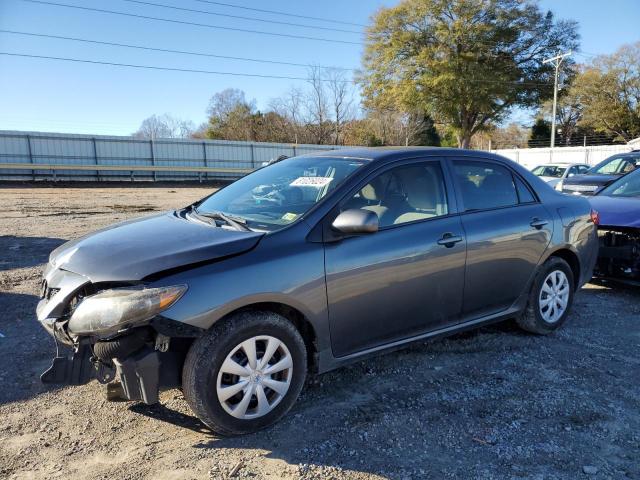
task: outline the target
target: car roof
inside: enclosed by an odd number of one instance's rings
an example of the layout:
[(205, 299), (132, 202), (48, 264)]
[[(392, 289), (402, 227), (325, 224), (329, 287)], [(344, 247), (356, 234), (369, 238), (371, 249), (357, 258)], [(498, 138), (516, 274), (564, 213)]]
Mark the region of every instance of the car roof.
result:
[(472, 150), (443, 147), (413, 147), (389, 146), (387, 147), (365, 147), (343, 148), (305, 154), (306, 157), (317, 157), (350, 158), (364, 160), (368, 160), (374, 162), (407, 158), (411, 158), (422, 155), (437, 155), (446, 156), (450, 155), (465, 156), (472, 155), (478, 157), (490, 158), (503, 161), (508, 159), (489, 152), (478, 150)]
[(542, 166), (560, 166), (564, 167), (578, 165), (583, 165), (588, 166), (588, 164), (579, 162), (552, 162), (554, 163), (550, 163), (540, 164), (535, 167), (536, 168)]

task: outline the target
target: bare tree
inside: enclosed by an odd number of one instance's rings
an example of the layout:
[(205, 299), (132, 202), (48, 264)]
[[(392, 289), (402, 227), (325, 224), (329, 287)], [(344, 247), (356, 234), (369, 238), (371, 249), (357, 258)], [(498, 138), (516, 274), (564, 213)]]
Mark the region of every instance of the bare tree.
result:
[(352, 118), (353, 112), (353, 91), (352, 82), (346, 76), (344, 70), (332, 69), (325, 69), (328, 87), (328, 93), (330, 98), (334, 131), (334, 144), (339, 145), (343, 128), (345, 123)]
[(146, 138), (150, 139), (163, 138), (189, 138), (195, 129), (195, 126), (192, 121), (182, 120), (174, 117), (169, 114), (155, 115), (155, 114), (143, 120), (138, 130), (132, 135), (137, 138)]
[(208, 116), (223, 121), (235, 110), (240, 106), (243, 106), (252, 112), (255, 110), (255, 101), (247, 102), (244, 91), (232, 88), (228, 88), (219, 92), (218, 92), (211, 97), (207, 111)]
[(330, 133), (329, 116), (329, 107), (325, 83), (322, 77), (322, 69), (319, 67), (313, 67), (309, 69), (308, 81), (310, 88), (307, 94), (306, 110), (307, 114), (307, 124), (313, 133), (313, 141), (318, 144), (326, 144), (329, 138)]
[(292, 135), (296, 144), (301, 143), (301, 130), (303, 113), (304, 93), (300, 88), (292, 86), (283, 96), (271, 100), (270, 107), (272, 110), (288, 120)]

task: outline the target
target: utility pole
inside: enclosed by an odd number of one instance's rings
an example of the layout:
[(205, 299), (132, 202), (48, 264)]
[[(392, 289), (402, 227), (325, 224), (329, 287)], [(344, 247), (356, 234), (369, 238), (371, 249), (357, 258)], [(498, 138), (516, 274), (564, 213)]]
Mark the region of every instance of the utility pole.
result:
[(558, 83), (559, 69), (561, 64), (564, 59), (572, 54), (570, 50), (569, 52), (547, 59), (542, 62), (544, 64), (548, 63), (552, 63), (555, 67), (554, 95), (553, 100), (552, 124), (551, 133), (551, 141), (550, 145), (553, 149), (555, 145), (556, 117), (557, 101)]

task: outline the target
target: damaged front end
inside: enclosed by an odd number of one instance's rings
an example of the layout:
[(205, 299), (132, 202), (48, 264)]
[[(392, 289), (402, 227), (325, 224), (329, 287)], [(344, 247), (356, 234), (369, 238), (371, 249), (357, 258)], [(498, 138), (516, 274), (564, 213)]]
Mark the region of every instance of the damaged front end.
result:
[(597, 265), (595, 273), (596, 277), (606, 278), (610, 278), (640, 285), (640, 229), (636, 228), (619, 227), (611, 226), (601, 226), (598, 231), (600, 245)]
[(153, 404), (157, 402), (160, 389), (179, 387), (181, 368), (185, 354), (193, 338), (202, 334), (200, 329), (164, 318), (160, 313), (179, 300), (186, 290), (186, 285), (156, 287), (142, 284), (93, 284), (84, 276), (49, 266), (45, 272), (40, 301), (37, 308), (38, 320), (55, 339), (57, 353), (50, 368), (41, 375), (43, 383), (82, 385), (93, 379), (108, 386), (112, 396)]

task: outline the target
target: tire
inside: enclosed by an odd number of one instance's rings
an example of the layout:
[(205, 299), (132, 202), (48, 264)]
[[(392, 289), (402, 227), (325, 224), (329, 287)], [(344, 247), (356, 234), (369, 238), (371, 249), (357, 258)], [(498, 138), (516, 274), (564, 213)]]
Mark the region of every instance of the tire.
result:
[[(307, 370), (307, 358), (306, 347), (300, 334), (292, 323), (280, 315), (270, 312), (246, 311), (237, 313), (213, 326), (206, 334), (195, 341), (187, 354), (183, 370), (183, 393), (190, 407), (195, 414), (206, 426), (219, 435), (228, 436), (252, 433), (275, 423), (287, 413), (296, 401), (304, 384)], [(265, 366), (260, 365), (272, 345), (278, 345)], [(244, 385), (243, 389), (227, 399), (223, 399), (233, 390), (224, 391), (224, 388), (232, 387), (236, 390)], [(255, 369), (251, 369), (251, 361), (245, 350), (257, 352), (253, 357)], [(291, 367), (272, 373), (266, 373), (291, 363)], [(251, 390), (249, 403), (244, 402), (245, 413), (237, 413), (243, 411), (243, 401)], [(267, 404), (270, 410), (259, 411)], [(288, 386), (285, 392), (283, 387), (288, 381)]]
[[(551, 333), (560, 327), (566, 320), (572, 305), (575, 291), (575, 282), (573, 272), (566, 261), (557, 257), (550, 257), (540, 268), (535, 277), (530, 292), (526, 309), (517, 320), (519, 327), (529, 332), (542, 335)], [(555, 312), (549, 313), (550, 306), (544, 305), (546, 299), (557, 308), (562, 304), (563, 295), (556, 293), (557, 302), (546, 290), (554, 289), (551, 278), (552, 274), (556, 275), (556, 279), (566, 277), (566, 305), (563, 310), (559, 309)], [(542, 291), (546, 284), (546, 288), (544, 294)], [(564, 289), (558, 290), (564, 293)]]

